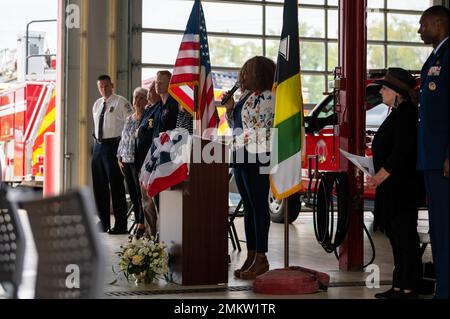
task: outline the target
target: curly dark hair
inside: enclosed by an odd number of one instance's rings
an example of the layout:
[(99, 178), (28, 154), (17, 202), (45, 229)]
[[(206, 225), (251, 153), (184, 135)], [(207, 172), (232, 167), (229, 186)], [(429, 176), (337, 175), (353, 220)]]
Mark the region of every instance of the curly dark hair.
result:
[(241, 84), (241, 91), (247, 90), (254, 91), (260, 91), (271, 90), (273, 85), (275, 71), (276, 65), (272, 60), (266, 57), (262, 56), (255, 56), (245, 62), (241, 69), (239, 73), (239, 80)]

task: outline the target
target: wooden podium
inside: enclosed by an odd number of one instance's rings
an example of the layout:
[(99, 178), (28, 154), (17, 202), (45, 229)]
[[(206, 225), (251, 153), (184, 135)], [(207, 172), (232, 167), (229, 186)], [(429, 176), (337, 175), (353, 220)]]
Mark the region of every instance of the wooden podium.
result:
[[(168, 251), (170, 255), (170, 271), (174, 282), (183, 285), (202, 285), (228, 283), (228, 192), (228, 175), (229, 165), (225, 160), (228, 149), (224, 145), (216, 143), (215, 147), (221, 148), (222, 160), (218, 163), (205, 163), (202, 159), (200, 163), (191, 162), (188, 180), (170, 189), (160, 193), (159, 204), (159, 214), (160, 240), (165, 242), (168, 246)], [(215, 142), (201, 140), (202, 151), (206, 144)], [(193, 152), (198, 152), (194, 145)]]

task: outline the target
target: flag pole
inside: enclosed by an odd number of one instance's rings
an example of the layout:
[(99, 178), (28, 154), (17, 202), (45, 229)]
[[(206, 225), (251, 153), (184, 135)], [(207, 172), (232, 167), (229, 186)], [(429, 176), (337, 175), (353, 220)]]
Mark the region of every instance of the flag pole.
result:
[(194, 91), (193, 89), (194, 97), (193, 101), (194, 103), (194, 107), (193, 126), (193, 134), (198, 133), (198, 128), (197, 130), (198, 123), (197, 118), (198, 106), (197, 108), (198, 96), (198, 84), (194, 84)]
[[(201, 140), (202, 125), (201, 122), (201, 113), (199, 118), (197, 119), (199, 112), (200, 94), (199, 89), (201, 70), (201, 49), (200, 47), (198, 69), (197, 73), (198, 75), (198, 83), (199, 84), (195, 85), (194, 92), (194, 96), (196, 96), (196, 99), (194, 99), (195, 107), (194, 105), (195, 111), (195, 118), (197, 123), (195, 129), (200, 137)], [(202, 1), (198, 0), (198, 8), (197, 6), (198, 14), (198, 33), (199, 37), (201, 37), (200, 23), (201, 21), (201, 2)], [(201, 43), (201, 39), (200, 38), (200, 43)]]
[[(301, 189), (301, 157), (299, 162), (297, 156), (301, 156), (305, 145), (295, 139), (302, 134), (302, 115), (303, 103), (301, 93), (300, 63), (298, 27), (298, 0), (285, 0), (283, 11), (283, 26), (275, 76), (276, 92), (274, 128), (281, 131), (274, 135), (276, 138), (273, 143), (278, 143), (275, 154), (283, 156), (278, 162), (278, 172), (271, 173), (271, 184), (279, 198), (284, 198), (284, 257), (285, 267), (281, 269), (274, 269), (256, 277), (253, 283), (253, 289), (254, 293), (286, 295), (312, 293), (328, 287), (329, 281), (329, 275), (310, 269), (298, 266), (289, 266), (289, 215), (288, 194), (293, 194)], [(311, 278), (311, 274), (317, 279), (313, 286), (305, 285), (305, 278)], [(291, 137), (280, 141), (278, 137), (282, 135)], [(300, 178), (291, 179), (297, 171)], [(290, 118), (284, 118), (288, 114), (292, 114)], [(277, 185), (282, 186), (278, 190)], [(285, 183), (287, 177), (289, 182)]]
[(288, 212), (288, 198), (285, 199), (284, 212), (284, 257), (285, 269), (289, 268), (289, 231)]

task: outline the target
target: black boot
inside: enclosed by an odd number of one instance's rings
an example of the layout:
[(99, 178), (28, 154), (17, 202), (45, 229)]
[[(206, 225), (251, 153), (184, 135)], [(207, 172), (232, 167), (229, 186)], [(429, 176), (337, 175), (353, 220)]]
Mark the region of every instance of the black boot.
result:
[(374, 297), (378, 299), (397, 299), (392, 297), (399, 295), (401, 295), (403, 292), (400, 290), (394, 290), (394, 288), (390, 288), (390, 289), (384, 292), (375, 294)]

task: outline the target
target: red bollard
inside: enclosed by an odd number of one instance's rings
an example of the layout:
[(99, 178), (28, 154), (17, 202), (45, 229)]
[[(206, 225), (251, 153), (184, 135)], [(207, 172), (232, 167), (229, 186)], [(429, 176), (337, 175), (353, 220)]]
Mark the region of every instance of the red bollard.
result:
[(45, 197), (49, 196), (56, 195), (55, 164), (55, 133), (51, 132), (44, 133), (44, 171), (43, 196)]

